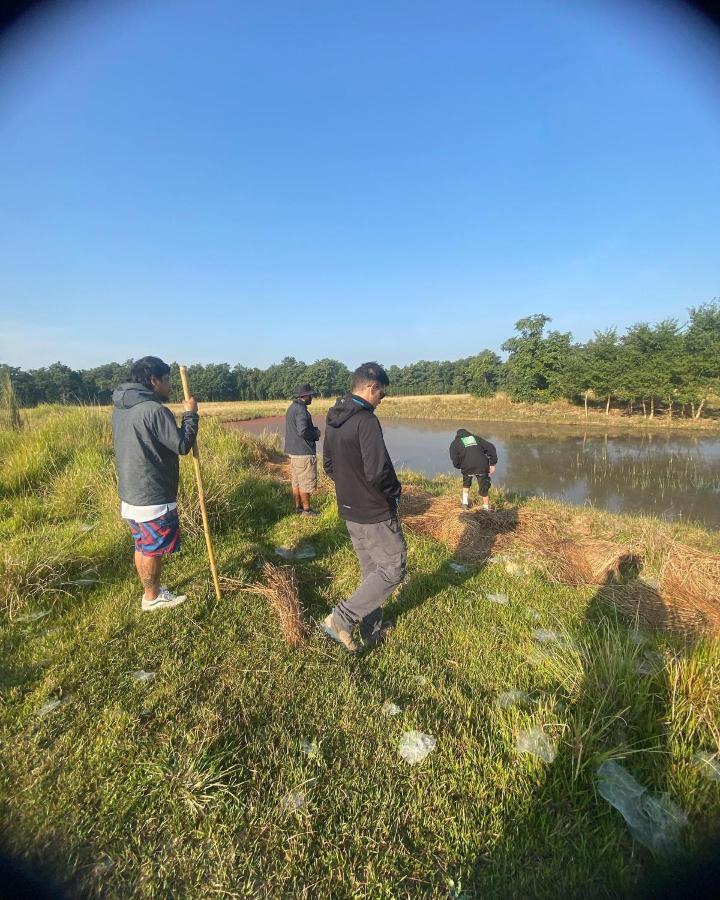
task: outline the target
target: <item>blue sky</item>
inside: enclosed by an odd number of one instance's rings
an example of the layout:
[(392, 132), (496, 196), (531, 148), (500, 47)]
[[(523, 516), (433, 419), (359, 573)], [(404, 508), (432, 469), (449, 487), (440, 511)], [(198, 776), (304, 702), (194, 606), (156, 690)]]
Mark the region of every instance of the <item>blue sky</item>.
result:
[(76, 368), (152, 353), (183, 362), (229, 361), (264, 367), (288, 354), (309, 361), (329, 355), (353, 365), (370, 357), (386, 364), (467, 356), (487, 347), (497, 350), (520, 316), (545, 311), (556, 326), (586, 340), (596, 328), (684, 315), (685, 309), (720, 295), (720, 43), (709, 27), (657, 3), (469, 2), (407, 0), (134, 2), (67, 4), (7, 36), (0, 62), (0, 361), (28, 368), (60, 360)]

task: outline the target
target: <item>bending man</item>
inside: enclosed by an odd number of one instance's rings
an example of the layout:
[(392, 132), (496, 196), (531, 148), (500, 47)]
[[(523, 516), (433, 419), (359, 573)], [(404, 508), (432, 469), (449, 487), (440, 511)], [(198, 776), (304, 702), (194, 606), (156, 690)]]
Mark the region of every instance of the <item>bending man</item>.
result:
[(178, 429), (175, 416), (163, 405), (170, 397), (170, 367), (159, 358), (150, 356), (138, 360), (131, 369), (129, 381), (120, 385), (113, 393), (112, 428), (122, 517), (128, 521), (135, 544), (134, 562), (144, 589), (141, 605), (143, 611), (174, 607), (188, 599), (183, 595), (177, 596), (160, 584), (163, 557), (180, 549), (179, 525), (176, 501), (179, 481), (179, 455), (185, 455), (191, 450), (197, 437), (199, 418), (195, 398), (185, 401), (181, 425)]
[(401, 486), (385, 445), (381, 427), (374, 411), (384, 397), (389, 381), (387, 374), (376, 362), (362, 364), (354, 373), (352, 392), (337, 401), (328, 413), (323, 456), (324, 471), (334, 481), (339, 514), (344, 520), (361, 567), (362, 582), (353, 595), (336, 606), (321, 624), (323, 632), (353, 653), (362, 648), (353, 640), (353, 631), (358, 624), (363, 649), (381, 642), (385, 634), (382, 625), (382, 605), (404, 578), (406, 565), (406, 546), (397, 512)]

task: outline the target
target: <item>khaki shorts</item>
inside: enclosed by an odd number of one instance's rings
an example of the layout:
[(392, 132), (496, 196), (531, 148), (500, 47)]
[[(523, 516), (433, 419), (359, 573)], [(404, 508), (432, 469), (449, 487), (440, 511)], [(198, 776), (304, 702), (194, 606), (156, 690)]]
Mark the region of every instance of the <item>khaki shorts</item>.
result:
[(292, 487), (297, 488), (303, 493), (314, 493), (317, 489), (317, 457), (313, 455), (290, 455), (291, 476), (292, 480)]

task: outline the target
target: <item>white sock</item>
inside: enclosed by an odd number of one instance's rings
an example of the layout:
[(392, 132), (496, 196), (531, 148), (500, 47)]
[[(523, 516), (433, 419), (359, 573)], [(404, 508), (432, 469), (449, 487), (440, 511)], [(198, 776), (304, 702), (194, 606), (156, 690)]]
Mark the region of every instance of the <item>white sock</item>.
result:
[(469, 504), (469, 489), (467, 488), (463, 488), (462, 502), (464, 506)]

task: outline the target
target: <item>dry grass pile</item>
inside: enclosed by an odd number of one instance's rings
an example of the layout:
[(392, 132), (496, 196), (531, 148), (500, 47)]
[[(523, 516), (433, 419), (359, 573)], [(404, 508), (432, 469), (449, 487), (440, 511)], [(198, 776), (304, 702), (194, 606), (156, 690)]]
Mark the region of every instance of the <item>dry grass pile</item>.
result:
[(708, 630), (720, 633), (720, 557), (675, 542), (667, 550), (660, 574), (659, 584), (661, 597), (671, 603), (674, 612), (680, 621)]
[(564, 529), (557, 517), (550, 513), (531, 507), (508, 507), (497, 509), (491, 515), (461, 510), (455, 497), (434, 497), (422, 491), (412, 490), (403, 496), (401, 511), (404, 525), (411, 531), (446, 543), (458, 558), (470, 562), (485, 562), (493, 553), (514, 549), (531, 552), (536, 565), (550, 580), (572, 585), (599, 585), (620, 577), (624, 568), (635, 560), (637, 548), (584, 534)]
[(295, 569), (291, 566), (277, 566), (265, 561), (263, 568), (263, 581), (240, 587), (244, 591), (259, 595), (265, 598), (278, 620), (282, 632), (289, 645), (296, 648), (303, 646), (307, 639), (309, 629), (305, 619), (304, 609), (299, 598)]

